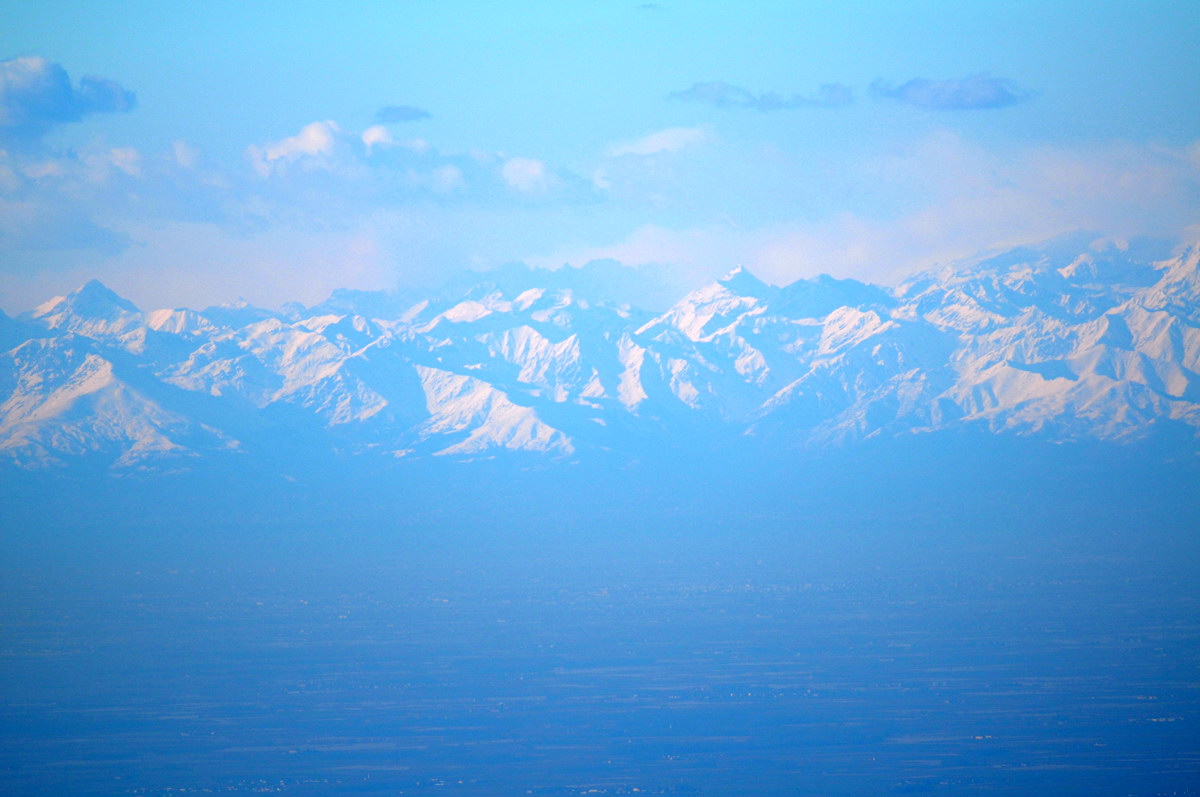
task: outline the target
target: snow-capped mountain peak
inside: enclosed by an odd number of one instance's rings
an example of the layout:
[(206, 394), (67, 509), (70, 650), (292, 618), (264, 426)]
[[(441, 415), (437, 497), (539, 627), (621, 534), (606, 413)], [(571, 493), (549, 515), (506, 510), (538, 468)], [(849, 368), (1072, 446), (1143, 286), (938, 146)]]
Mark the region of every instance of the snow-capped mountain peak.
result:
[(92, 335), (115, 335), (125, 332), (141, 323), (142, 315), (135, 305), (110, 290), (99, 281), (93, 279), (65, 296), (56, 297), (40, 305), (30, 313), (29, 317), (50, 329), (75, 332)]
[(727, 326), (746, 314), (762, 309), (768, 299), (778, 294), (778, 289), (766, 285), (740, 266), (730, 272), (723, 278), (691, 292), (661, 316), (649, 322), (638, 330), (638, 334), (646, 334), (663, 327), (676, 329), (691, 340), (700, 340)]
[(319, 306), (279, 315), (241, 302), (216, 308), (141, 311), (96, 281), (46, 303), (20, 319), (0, 319), (0, 458), (29, 467), (101, 456), (118, 466), (295, 445), (300, 438), (333, 450), (475, 457), (519, 450), (550, 457), (578, 456), (590, 450), (637, 451), (646, 437), (752, 434), (783, 446), (845, 445), (864, 438), (971, 427), (1002, 433), (1123, 441), (1172, 427), (1194, 436), (1200, 427), (1200, 247), (1150, 259), (1136, 246), (1083, 244), (1074, 251), (1060, 242), (1051, 247), (1014, 250), (915, 275), (895, 291), (823, 275), (776, 289), (742, 269), (689, 293), (660, 315), (596, 298), (597, 269), (545, 272), (513, 267), (491, 281), (427, 297), (341, 292)]

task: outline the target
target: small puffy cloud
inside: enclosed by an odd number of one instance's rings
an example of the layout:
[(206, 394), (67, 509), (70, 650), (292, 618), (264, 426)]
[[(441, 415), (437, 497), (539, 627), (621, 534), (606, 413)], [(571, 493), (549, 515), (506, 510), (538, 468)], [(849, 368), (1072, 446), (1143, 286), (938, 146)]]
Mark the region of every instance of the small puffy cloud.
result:
[(381, 108), (376, 114), (376, 121), (385, 124), (408, 122), (431, 118), (431, 114), (427, 111), (418, 107), (407, 105), (391, 105)]
[(650, 133), (640, 138), (616, 144), (609, 148), (608, 154), (613, 157), (625, 155), (635, 155), (644, 156), (674, 152), (704, 143), (712, 138), (711, 130), (705, 126), (694, 128), (670, 128)]
[(338, 125), (331, 121), (309, 123), (295, 136), (283, 139), (268, 147), (264, 154), (268, 161), (295, 157), (301, 155), (327, 155), (332, 153), (336, 135), (340, 131)]
[(878, 97), (892, 99), (926, 110), (969, 110), (1001, 108), (1021, 103), (1034, 97), (1034, 92), (1021, 87), (1012, 80), (996, 78), (984, 73), (961, 79), (935, 80), (916, 78), (896, 87), (879, 78), (871, 84), (871, 92)]
[(667, 95), (670, 100), (708, 104), (720, 108), (743, 108), (765, 112), (804, 108), (837, 108), (853, 103), (853, 92), (847, 87), (839, 83), (823, 84), (815, 95), (808, 96), (797, 94), (785, 96), (773, 92), (760, 94), (755, 94), (746, 89), (719, 81), (694, 84), (688, 89)]
[(128, 112), (136, 106), (136, 95), (113, 81), (102, 77), (86, 76), (80, 80), (78, 86), (73, 86), (64, 67), (41, 57), (22, 57), (0, 62), (0, 137), (10, 142), (33, 142), (56, 125), (79, 121), (86, 114), (108, 112)]
[(304, 126), (297, 135), (285, 138), (264, 147), (251, 146), (247, 150), (247, 154), (256, 171), (262, 176), (267, 176), (287, 164), (298, 160), (304, 157), (330, 159), (341, 136), (341, 130), (334, 121), (317, 121)]
[(373, 125), (360, 132), (348, 130), (331, 121), (308, 123), (296, 135), (246, 148), (246, 161), (262, 180), (254, 183), (254, 213), (265, 218), (287, 218), (289, 223), (323, 225), (340, 223), (368, 207), (400, 207), (421, 198), (467, 203), (496, 200), (543, 203), (591, 201), (595, 190), (580, 177), (532, 157), (510, 157), (504, 154), (444, 154), (426, 140), (400, 138), (386, 125)]
[(505, 161), (501, 168), (501, 174), (506, 183), (511, 187), (519, 191), (530, 193), (545, 191), (550, 185), (550, 177), (544, 162), (535, 159), (515, 157)]
[(363, 132), (361, 138), (369, 153), (373, 146), (385, 146), (393, 144), (394, 140), (390, 131), (382, 125), (375, 125), (368, 128)]
[(429, 142), (419, 138), (403, 140), (395, 138), (390, 129), (383, 125), (374, 125), (364, 130), (360, 137), (368, 155), (377, 149), (382, 150), (398, 147), (416, 154), (428, 154), (432, 152), (433, 148)]

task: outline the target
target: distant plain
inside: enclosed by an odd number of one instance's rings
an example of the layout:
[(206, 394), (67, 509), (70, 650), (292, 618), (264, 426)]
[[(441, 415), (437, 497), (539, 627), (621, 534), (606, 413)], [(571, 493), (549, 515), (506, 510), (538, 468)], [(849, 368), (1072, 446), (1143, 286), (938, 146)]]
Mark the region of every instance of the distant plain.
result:
[[(1200, 780), (1200, 566), (1194, 531), (1194, 462), (1162, 463), (1163, 451), (962, 442), (957, 449), (885, 446), (812, 462), (723, 470), (711, 464), (644, 463), (658, 478), (627, 469), (513, 469), (511, 463), (451, 463), (383, 474), (312, 473), (287, 483), (249, 477), (222, 490), (198, 475), (117, 480), (73, 494), (58, 481), (9, 481), (5, 505), (0, 786), (11, 794), (345, 793), (416, 794), (1195, 794)], [(1003, 475), (1018, 460), (1027, 473)]]

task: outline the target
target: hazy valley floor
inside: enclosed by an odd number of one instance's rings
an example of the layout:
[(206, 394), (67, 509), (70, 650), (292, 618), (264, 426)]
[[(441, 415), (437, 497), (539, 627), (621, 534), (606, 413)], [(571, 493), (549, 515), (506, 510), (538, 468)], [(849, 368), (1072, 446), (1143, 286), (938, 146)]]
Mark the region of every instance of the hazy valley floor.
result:
[[(0, 662), (0, 791), (17, 794), (289, 793), (838, 795), (926, 793), (1195, 795), (1200, 781), (1200, 609), (1193, 462), (1156, 459), (1097, 460), (1094, 451), (966, 449), (936, 459), (865, 455), (825, 461), (769, 479), (765, 461), (751, 474), (684, 466), (648, 481), (635, 469), (509, 471), (499, 466), (335, 477), (229, 482), (220, 491), (198, 477), (123, 483), (89, 495), (31, 480), (6, 496)], [(1024, 475), (1003, 475), (1019, 461)]]

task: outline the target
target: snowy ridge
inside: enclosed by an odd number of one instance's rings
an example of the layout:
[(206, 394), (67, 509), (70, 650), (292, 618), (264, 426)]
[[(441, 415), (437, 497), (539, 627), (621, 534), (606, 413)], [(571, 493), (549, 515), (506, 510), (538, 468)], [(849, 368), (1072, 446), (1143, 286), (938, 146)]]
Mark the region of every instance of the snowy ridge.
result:
[(572, 286), (572, 269), (551, 272), (519, 271), (511, 278), (413, 302), (362, 292), (340, 292), (312, 312), (294, 305), (283, 315), (237, 303), (220, 307), (141, 311), (94, 280), (16, 319), (0, 316), (0, 458), (23, 467), (61, 466), (96, 456), (116, 467), (157, 467), (211, 454), (287, 446), (288, 430), (302, 427), (312, 450), (476, 457), (516, 451), (560, 459), (602, 449), (632, 454), (663, 435), (744, 434), (792, 447), (852, 444), (856, 440), (974, 426), (1000, 433), (1121, 442), (1144, 437), (1165, 424), (1200, 430), (1200, 248), (1157, 259), (1112, 244), (1070, 249), (1059, 243), (1040, 249), (1021, 249), (916, 275), (894, 290), (823, 276), (780, 288), (764, 284), (743, 269), (689, 294), (660, 316), (598, 298), (587, 279)]

